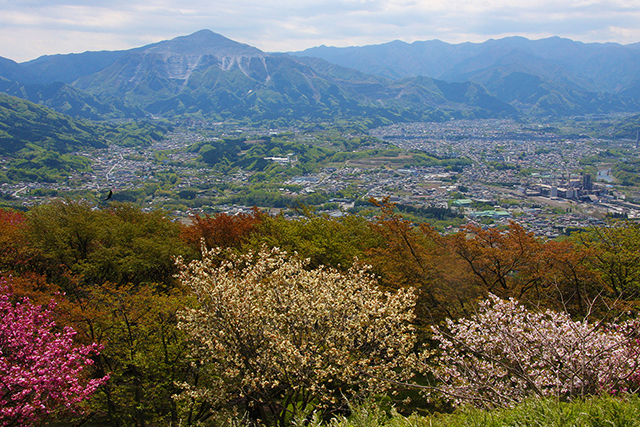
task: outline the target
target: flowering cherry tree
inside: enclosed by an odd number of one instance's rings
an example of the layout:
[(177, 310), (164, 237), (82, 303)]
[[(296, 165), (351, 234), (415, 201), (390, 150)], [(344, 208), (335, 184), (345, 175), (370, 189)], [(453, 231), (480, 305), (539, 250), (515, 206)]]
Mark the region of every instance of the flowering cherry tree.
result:
[(604, 325), (572, 320), (567, 314), (552, 311), (536, 312), (528, 310), (512, 299), (507, 301), (490, 294), (490, 299), (481, 303), (478, 313), (469, 319), (447, 320), (446, 326), (433, 328), (433, 338), (439, 343), (440, 353), (431, 371), (441, 382), (439, 391), (456, 403), (471, 403), (482, 407), (512, 404), (532, 395), (563, 398), (618, 391), (635, 382), (640, 364), (640, 356), (636, 342), (638, 322), (630, 321), (620, 325)]
[(97, 379), (86, 379), (83, 374), (84, 368), (92, 363), (89, 355), (97, 353), (96, 345), (76, 346), (73, 342), (74, 330), (68, 327), (56, 332), (55, 323), (51, 320), (53, 303), (48, 307), (33, 305), (27, 298), (14, 304), (5, 282), (0, 281), (0, 426), (27, 426), (32, 425), (48, 416), (73, 409), (76, 404), (88, 398), (107, 378)]
[[(393, 384), (382, 379), (407, 380), (414, 365), (412, 352), (415, 341), (412, 321), (415, 298), (411, 290), (401, 290), (391, 293), (381, 291), (367, 268), (357, 263), (346, 273), (329, 268), (307, 269), (307, 262), (295, 256), (291, 257), (276, 248), (269, 250), (263, 248), (258, 254), (237, 255), (219, 250), (204, 251), (203, 259), (182, 267), (181, 281), (192, 288), (200, 303), (200, 308), (183, 311), (181, 327), (194, 338), (202, 358), (202, 369), (211, 368), (217, 380), (204, 389), (187, 388), (185, 394), (191, 398), (208, 398), (213, 404), (242, 406), (254, 420), (283, 425), (312, 407), (328, 416), (331, 412), (347, 406), (347, 400), (371, 391), (384, 392)], [(216, 262), (226, 254), (226, 260)]]

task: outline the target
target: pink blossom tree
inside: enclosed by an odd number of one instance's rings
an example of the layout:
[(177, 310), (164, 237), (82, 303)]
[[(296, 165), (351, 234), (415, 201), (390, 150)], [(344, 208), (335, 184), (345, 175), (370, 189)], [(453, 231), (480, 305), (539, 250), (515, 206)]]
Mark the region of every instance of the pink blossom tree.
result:
[(12, 296), (4, 280), (0, 278), (0, 426), (30, 426), (49, 416), (75, 410), (78, 403), (88, 398), (108, 377), (97, 379), (87, 379), (84, 371), (86, 366), (92, 363), (90, 356), (97, 353), (97, 345), (74, 345), (73, 338), (75, 331), (69, 327), (57, 329), (52, 318), (53, 302), (46, 307), (34, 305), (26, 298), (16, 303), (12, 303)]
[(491, 294), (489, 299), (480, 303), (479, 311), (469, 319), (447, 320), (446, 324), (433, 328), (433, 338), (439, 345), (440, 351), (435, 364), (427, 369), (441, 382), (437, 390), (456, 404), (468, 403), (483, 407), (509, 405), (531, 396), (552, 396), (563, 399), (579, 396), (612, 393), (630, 388), (636, 391), (640, 360), (637, 339), (640, 324), (636, 321), (628, 321), (621, 324), (604, 324), (573, 320), (565, 313), (550, 311), (530, 311), (513, 300), (504, 300)]

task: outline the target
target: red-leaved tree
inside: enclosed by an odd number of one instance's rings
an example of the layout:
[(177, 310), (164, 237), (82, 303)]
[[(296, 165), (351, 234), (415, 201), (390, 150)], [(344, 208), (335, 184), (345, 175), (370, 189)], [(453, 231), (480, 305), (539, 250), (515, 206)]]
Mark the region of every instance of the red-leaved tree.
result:
[(52, 317), (53, 302), (48, 306), (38, 306), (33, 304), (26, 298), (16, 303), (12, 303), (12, 296), (5, 280), (0, 279), (0, 426), (30, 426), (50, 416), (74, 410), (78, 403), (88, 398), (108, 377), (97, 379), (88, 379), (84, 371), (86, 366), (92, 363), (90, 356), (97, 353), (97, 345), (74, 345), (73, 338), (75, 331), (69, 327), (57, 330)]

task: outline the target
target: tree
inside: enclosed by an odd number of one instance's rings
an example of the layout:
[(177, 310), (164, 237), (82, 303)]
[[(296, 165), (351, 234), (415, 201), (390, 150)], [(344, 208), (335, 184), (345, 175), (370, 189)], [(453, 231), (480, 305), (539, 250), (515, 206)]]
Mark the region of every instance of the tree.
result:
[(99, 372), (108, 372), (111, 379), (91, 398), (90, 407), (93, 411), (92, 425), (135, 426), (142, 427), (146, 425), (191, 425), (199, 419), (190, 413), (196, 405), (187, 407), (171, 398), (181, 391), (175, 383), (195, 383), (186, 333), (177, 329), (176, 313), (190, 302), (178, 289), (168, 294), (157, 293), (151, 285), (121, 286), (106, 283), (101, 286), (85, 289), (75, 295), (69, 295), (68, 307), (69, 319), (76, 326), (80, 340), (99, 343), (104, 348), (95, 359), (95, 369)]
[(256, 208), (254, 208), (251, 214), (242, 213), (235, 215), (231, 215), (224, 213), (219, 213), (213, 216), (206, 215), (204, 216), (196, 215), (191, 218), (192, 224), (184, 228), (182, 232), (182, 240), (197, 251), (201, 248), (203, 239), (207, 248), (220, 247), (234, 247), (238, 248), (248, 239), (251, 234), (255, 232), (256, 227), (262, 222), (265, 215)]
[(637, 310), (640, 299), (640, 225), (627, 221), (614, 221), (603, 227), (594, 227), (578, 236), (577, 240), (585, 247), (589, 249), (589, 261), (594, 270), (601, 275), (604, 283), (604, 293), (610, 300), (627, 303)]
[(28, 247), (25, 243), (23, 237), (23, 232), (26, 226), (26, 217), (23, 213), (4, 209), (0, 209), (0, 270), (6, 274), (9, 272), (14, 272), (22, 267), (27, 259)]
[(536, 305), (541, 304), (548, 308), (566, 312), (573, 316), (589, 316), (600, 318), (612, 314), (610, 305), (602, 297), (602, 281), (599, 273), (592, 268), (589, 261), (593, 255), (591, 250), (570, 240), (564, 241), (549, 241), (544, 243), (543, 250), (540, 255), (543, 260), (543, 273), (541, 277), (541, 285), (526, 297)]
[[(200, 406), (191, 404), (188, 408), (171, 398), (180, 391), (175, 382), (195, 382), (196, 373), (191, 369), (186, 334), (178, 330), (176, 312), (194, 299), (177, 289), (175, 257), (180, 254), (193, 254), (180, 239), (181, 226), (158, 212), (145, 213), (133, 205), (113, 203), (102, 211), (83, 201), (61, 200), (33, 208), (28, 214), (24, 225), (18, 230), (26, 236), (16, 246), (28, 246), (31, 253), (18, 277), (11, 284), (15, 295), (28, 296), (37, 301), (58, 300), (54, 314), (57, 324), (70, 326), (79, 333), (74, 338), (85, 344), (96, 342), (102, 347), (100, 355), (95, 355), (92, 370), (100, 375), (111, 374), (111, 380), (97, 391), (86, 406), (91, 415), (88, 425), (137, 425), (176, 424), (189, 417), (196, 423), (200, 418)], [(42, 275), (22, 271), (28, 268)]]
[(407, 379), (413, 362), (412, 351), (415, 341), (412, 325), (414, 297), (410, 289), (390, 293), (379, 290), (375, 280), (365, 267), (357, 263), (345, 273), (321, 266), (311, 270), (306, 269), (307, 262), (297, 257), (290, 257), (276, 248), (269, 250), (264, 248), (257, 254), (236, 255), (228, 251), (226, 260), (216, 263), (222, 254), (221, 250), (204, 251), (202, 260), (182, 265), (181, 280), (193, 290), (202, 306), (182, 312), (181, 327), (194, 338), (202, 365), (217, 374), (218, 382), (206, 388), (188, 387), (186, 395), (196, 397), (204, 396), (220, 407), (238, 406), (245, 409), (252, 419), (282, 426), (311, 407), (317, 409), (326, 417), (346, 407), (348, 400), (373, 391), (379, 393), (389, 389), (390, 383), (382, 379)]
[(589, 311), (594, 314), (593, 302), (599, 300), (599, 275), (589, 266), (588, 259), (590, 254), (585, 248), (570, 241), (558, 242), (539, 239), (516, 223), (511, 223), (507, 229), (485, 229), (473, 224), (463, 227), (460, 232), (446, 239), (449, 248), (466, 266), (471, 275), (470, 280), (477, 292), (484, 297), (493, 294), (503, 298), (514, 298), (531, 306), (542, 306), (570, 312), (570, 314), (585, 315)]
[(629, 321), (620, 325), (606, 325), (573, 320), (565, 313), (548, 310), (539, 312), (528, 310), (513, 299), (506, 301), (491, 294), (489, 299), (481, 302), (478, 313), (470, 318), (453, 321), (448, 319), (445, 326), (433, 327), (433, 339), (438, 342), (440, 351), (435, 364), (426, 369), (442, 382), (437, 389), (455, 403), (468, 403), (481, 407), (509, 405), (531, 396), (552, 396), (561, 399), (625, 390), (631, 384), (636, 392), (640, 355), (636, 341), (639, 325), (637, 321)]
[(301, 216), (295, 219), (287, 218), (283, 215), (271, 216), (265, 216), (246, 246), (258, 250), (264, 245), (271, 247), (278, 247), (290, 253), (298, 253), (301, 257), (310, 259), (309, 266), (313, 268), (323, 265), (343, 270), (347, 270), (353, 262), (354, 257), (361, 257), (368, 248), (380, 244), (380, 240), (372, 231), (367, 219), (354, 215), (346, 215), (339, 218), (332, 218), (326, 215), (317, 214), (302, 204), (297, 211)]
[(447, 317), (457, 317), (464, 313), (471, 301), (478, 297), (479, 293), (477, 289), (470, 285), (472, 281), (466, 264), (454, 254), (447, 242), (437, 231), (427, 224), (414, 225), (394, 211), (395, 205), (386, 201), (380, 202), (370, 201), (380, 208), (380, 215), (372, 225), (373, 230), (379, 237), (380, 244), (367, 250), (367, 262), (371, 263), (375, 272), (381, 276), (381, 283), (385, 288), (412, 287), (417, 295), (416, 315), (418, 323), (423, 325), (431, 325)]
[(113, 203), (105, 210), (97, 210), (88, 202), (69, 200), (58, 200), (32, 209), (29, 213), (27, 231), (30, 244), (40, 256), (31, 261), (34, 269), (43, 270), (50, 280), (60, 284), (63, 290), (69, 273), (81, 278), (86, 286), (93, 286), (108, 282), (124, 285), (155, 284), (159, 287), (171, 288), (174, 283), (175, 264), (172, 259), (178, 255), (184, 255), (187, 249), (180, 239), (180, 226), (164, 216), (160, 211), (145, 213), (139, 208), (129, 204)]
[(99, 386), (105, 383), (108, 378), (86, 379), (85, 368), (93, 363), (90, 356), (98, 353), (96, 345), (74, 345), (73, 340), (76, 331), (68, 327), (56, 332), (55, 323), (51, 320), (53, 303), (47, 307), (33, 305), (27, 298), (13, 304), (5, 280), (0, 285), (0, 426), (25, 426), (32, 425), (50, 416), (74, 409), (78, 403), (92, 395)]
[(467, 225), (451, 239), (451, 246), (453, 251), (466, 262), (477, 282), (479, 287), (488, 292), (504, 297), (515, 297), (519, 299), (526, 293), (540, 286), (541, 278), (543, 271), (544, 260), (540, 255), (543, 249), (543, 242), (519, 225), (512, 222), (507, 230), (491, 229), (484, 229), (476, 225)]

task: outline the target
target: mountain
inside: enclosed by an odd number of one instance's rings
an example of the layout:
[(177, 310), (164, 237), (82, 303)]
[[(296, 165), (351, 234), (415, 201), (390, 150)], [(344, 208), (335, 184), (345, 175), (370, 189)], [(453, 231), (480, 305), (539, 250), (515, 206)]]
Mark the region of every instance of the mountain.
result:
[(125, 51), (46, 56), (21, 64), (5, 59), (0, 61), (0, 91), (27, 99), (74, 116), (94, 119), (153, 116), (187, 116), (204, 119), (224, 120), (228, 118), (258, 120), (290, 119), (307, 120), (339, 118), (363, 118), (377, 120), (445, 120), (450, 118), (501, 117), (521, 114), (554, 115), (638, 111), (640, 107), (637, 95), (640, 90), (640, 49), (613, 44), (585, 44), (557, 38), (532, 41), (519, 37), (453, 45), (437, 40), (408, 44), (400, 41), (374, 46), (343, 48), (320, 47), (293, 54), (271, 54), (205, 29), (193, 34)]
[(592, 92), (578, 89), (568, 84), (563, 85), (543, 78), (537, 75), (520, 72), (513, 72), (506, 75), (499, 75), (487, 82), (487, 89), (500, 100), (516, 108), (524, 114), (535, 116), (548, 115), (560, 116), (594, 114), (604, 114), (616, 111), (638, 111), (639, 105), (636, 98), (628, 96), (616, 95), (603, 92)]
[(583, 89), (616, 93), (640, 77), (640, 48), (634, 45), (624, 46), (614, 43), (584, 43), (556, 37), (532, 41), (522, 37), (509, 37), (497, 40), (492, 39), (482, 43), (471, 43), (451, 44), (440, 41), (420, 41), (409, 44), (399, 41), (378, 45), (342, 48), (324, 46), (291, 53), (296, 56), (309, 56), (321, 58), (331, 62), (365, 72), (393, 78), (422, 75), (447, 81), (464, 81), (476, 74), (490, 74), (493, 69), (503, 69), (506, 65), (521, 69), (515, 70), (537, 75), (555, 81), (572, 80)]
[(415, 42), (410, 44), (397, 40), (385, 44), (356, 47), (350, 47), (340, 48), (323, 46), (311, 48), (300, 52), (289, 52), (291, 56), (312, 57), (320, 58), (332, 63), (364, 72), (394, 79), (417, 76), (424, 76), (437, 78), (455, 64), (468, 57), (472, 43), (453, 45), (437, 40), (421, 42)]
[(125, 54), (125, 51), (102, 51), (100, 52), (87, 52), (79, 54), (74, 54), (43, 56), (31, 61), (20, 64), (23, 70), (25, 70), (32, 76), (28, 83), (50, 84), (56, 82), (61, 82), (69, 84), (82, 77), (90, 75), (100, 71), (112, 64)]
[(0, 57), (0, 81), (9, 81), (22, 83), (27, 82), (34, 82), (34, 76), (30, 74), (28, 70), (21, 65), (12, 60), (6, 58)]
[(310, 68), (286, 56), (269, 55), (249, 46), (234, 42), (214, 33), (201, 31), (191, 36), (171, 40), (128, 52), (104, 70), (76, 81), (74, 86), (108, 102), (120, 100), (155, 115), (173, 115), (188, 114), (206, 117), (246, 117), (275, 118), (282, 116), (322, 115), (325, 110), (330, 110), (327, 115), (349, 113), (350, 108), (358, 108), (357, 103), (348, 101), (338, 88), (330, 92), (331, 83), (317, 77)]
[[(365, 72), (396, 79), (411, 76), (423, 75), (450, 82), (475, 82), (487, 87), (497, 98), (518, 108), (525, 107), (524, 112), (539, 114), (558, 114), (561, 110), (568, 114), (580, 114), (590, 111), (610, 112), (615, 111), (636, 111), (638, 107), (636, 94), (640, 75), (640, 49), (634, 45), (624, 46), (613, 43), (582, 43), (556, 37), (533, 41), (518, 36), (477, 43), (449, 44), (438, 40), (409, 43), (398, 41), (379, 45), (343, 48), (332, 48), (324, 46), (290, 54), (298, 56), (312, 56)], [(522, 99), (523, 85), (531, 89), (532, 75), (540, 81), (537, 90), (530, 90), (526, 99)], [(564, 103), (566, 108), (555, 108)], [(556, 101), (549, 103), (551, 97)]]
[(89, 172), (91, 161), (77, 152), (93, 148), (105, 148), (110, 144), (129, 146), (151, 145), (154, 141), (163, 139), (172, 126), (167, 122), (127, 122), (119, 124), (94, 122), (75, 118), (57, 112), (49, 108), (15, 97), (0, 93), (0, 155), (3, 159), (3, 167), (0, 171), (0, 183), (12, 181), (16, 182), (31, 181), (46, 182), (65, 181), (71, 171)]
[[(162, 42), (127, 52), (111, 65), (97, 73), (78, 79), (73, 85), (105, 101), (124, 100), (127, 104), (155, 115), (186, 114), (209, 118), (246, 117), (257, 119), (354, 117), (377, 116), (398, 118), (411, 109), (411, 116), (417, 119), (431, 115), (433, 109), (440, 108), (449, 112), (463, 109), (470, 116), (484, 116), (516, 111), (497, 100), (468, 105), (463, 99), (449, 100), (438, 85), (422, 86), (423, 96), (406, 96), (411, 86), (410, 82), (399, 83), (318, 60), (304, 60), (285, 55), (265, 53), (253, 47), (232, 41), (207, 29), (191, 35)], [(493, 97), (482, 90), (487, 99)]]
[(62, 82), (57, 82), (46, 84), (21, 84), (17, 82), (0, 79), (0, 92), (17, 97), (48, 107), (61, 113), (76, 117), (94, 120), (102, 120), (107, 118), (144, 117), (145, 113), (140, 110), (128, 107), (121, 102), (104, 103), (98, 100), (95, 96)]
[(98, 120), (96, 119), (131, 117), (143, 117), (145, 113), (128, 107), (119, 102), (104, 104), (92, 95), (75, 88), (69, 84), (81, 76), (93, 74), (113, 62), (114, 58), (119, 57), (122, 52), (89, 52), (78, 55), (64, 55), (46, 56), (21, 64), (5, 58), (0, 58), (0, 92), (27, 100), (53, 109), (62, 113), (77, 117)]

